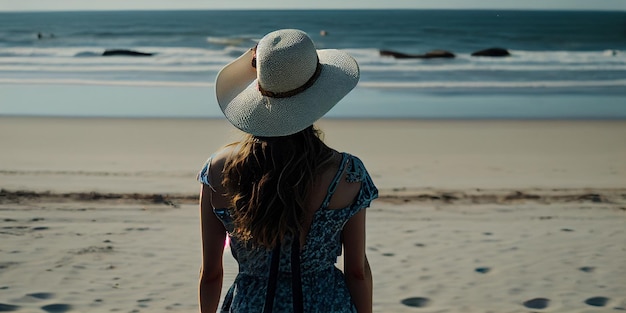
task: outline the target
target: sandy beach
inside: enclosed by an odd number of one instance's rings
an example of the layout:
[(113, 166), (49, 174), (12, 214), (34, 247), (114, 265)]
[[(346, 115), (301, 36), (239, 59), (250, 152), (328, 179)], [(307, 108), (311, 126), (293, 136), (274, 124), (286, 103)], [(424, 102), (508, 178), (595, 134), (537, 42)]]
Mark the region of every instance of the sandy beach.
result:
[[(374, 310), (382, 312), (626, 312), (626, 160), (626, 121), (478, 121), (362, 120), (323, 119), (319, 124), (330, 146), (360, 156), (380, 190), (381, 196), (368, 211), (368, 254), (374, 277)], [(197, 281), (200, 259), (196, 173), (210, 153), (240, 136), (224, 119), (127, 119), (0, 117), (0, 312), (197, 312)], [(225, 290), (237, 272), (235, 261), (225, 253)]]

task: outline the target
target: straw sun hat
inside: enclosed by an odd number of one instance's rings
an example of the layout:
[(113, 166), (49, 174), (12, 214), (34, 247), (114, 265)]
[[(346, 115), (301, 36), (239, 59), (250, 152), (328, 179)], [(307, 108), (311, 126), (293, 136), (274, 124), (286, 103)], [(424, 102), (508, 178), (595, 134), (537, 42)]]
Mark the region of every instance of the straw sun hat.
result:
[(226, 118), (236, 127), (252, 135), (264, 137), (274, 137), (290, 135), (305, 129), (319, 119), (356, 86), (359, 79), (359, 69), (355, 60), (347, 53), (337, 50), (316, 50), (312, 40), (302, 31), (291, 29), (283, 29), (268, 34), (261, 39), (256, 48), (249, 50), (240, 57), (223, 68), (218, 74), (216, 80), (216, 94), (218, 103)]

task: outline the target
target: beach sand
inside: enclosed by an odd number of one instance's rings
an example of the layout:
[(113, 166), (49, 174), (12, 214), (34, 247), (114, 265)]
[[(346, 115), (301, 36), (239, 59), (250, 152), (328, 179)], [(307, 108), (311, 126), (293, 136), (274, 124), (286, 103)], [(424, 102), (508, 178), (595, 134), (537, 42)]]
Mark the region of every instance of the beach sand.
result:
[[(326, 135), (326, 141), (338, 150), (350, 152), (361, 157), (379, 188), (381, 196), (368, 211), (368, 256), (374, 276), (374, 307), (376, 312), (610, 312), (626, 311), (626, 139), (626, 121), (430, 121), (408, 120), (324, 120), (319, 123)], [(0, 117), (0, 312), (197, 312), (197, 282), (200, 259), (196, 173), (210, 153), (239, 136), (225, 120), (161, 119), (38, 118)], [(236, 275), (236, 264), (227, 251), (225, 255), (225, 290)]]

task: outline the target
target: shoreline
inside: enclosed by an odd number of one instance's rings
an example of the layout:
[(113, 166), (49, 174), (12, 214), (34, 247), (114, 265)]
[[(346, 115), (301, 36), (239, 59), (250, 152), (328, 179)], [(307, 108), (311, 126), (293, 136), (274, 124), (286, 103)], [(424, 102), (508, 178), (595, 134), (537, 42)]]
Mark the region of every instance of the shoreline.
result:
[[(367, 119), (371, 118), (394, 119), (398, 118), (435, 119), (580, 119), (626, 119), (626, 111), (622, 104), (625, 93), (619, 87), (603, 88), (596, 87), (574, 88), (488, 88), (484, 89), (470, 88), (393, 88), (361, 87), (354, 90), (327, 114), (327, 118)], [(1, 115), (20, 115), (69, 116), (154, 117), (168, 117), (181, 118), (196, 117), (219, 118), (223, 116), (216, 102), (213, 88), (187, 86), (165, 87), (78, 85), (34, 85), (30, 84), (18, 85), (0, 84), (0, 91), (6, 104), (0, 110)], [(55, 106), (50, 106), (51, 97), (60, 100)], [(175, 106), (181, 99), (185, 102)]]

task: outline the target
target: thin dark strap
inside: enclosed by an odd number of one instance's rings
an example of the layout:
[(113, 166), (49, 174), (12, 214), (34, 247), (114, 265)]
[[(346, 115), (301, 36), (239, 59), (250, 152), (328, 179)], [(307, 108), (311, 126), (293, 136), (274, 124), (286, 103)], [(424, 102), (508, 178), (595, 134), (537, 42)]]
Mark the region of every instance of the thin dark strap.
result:
[(281, 245), (279, 240), (273, 250), (271, 261), (271, 265), (270, 270), (268, 284), (267, 286), (265, 303), (263, 313), (271, 313), (273, 309), (274, 300), (277, 286), (277, 281), (279, 265), (280, 255), (280, 247)]
[[(300, 313), (304, 312), (303, 301), (303, 297), (301, 277), (300, 252), (300, 245), (299, 236), (293, 236), (291, 254), (292, 288), (292, 297), (294, 313)], [(272, 253), (271, 264), (263, 313), (272, 313), (274, 301), (276, 291), (279, 266), (281, 245), (279, 240)]]
[(332, 196), (336, 190), (337, 186), (346, 166), (348, 159), (348, 154), (346, 153), (341, 153), (342, 155), (342, 159), (339, 167), (336, 174), (331, 183), (329, 186), (326, 196), (323, 202), (322, 203), (322, 209), (326, 209), (328, 206), (330, 202)]
[(300, 243), (299, 236), (294, 236), (293, 238), (291, 258), (292, 285), (293, 307), (295, 313), (301, 313), (304, 311), (303, 306), (303, 298), (301, 278), (300, 255)]

